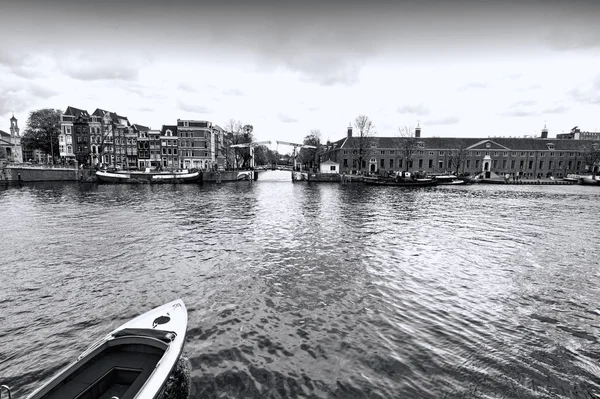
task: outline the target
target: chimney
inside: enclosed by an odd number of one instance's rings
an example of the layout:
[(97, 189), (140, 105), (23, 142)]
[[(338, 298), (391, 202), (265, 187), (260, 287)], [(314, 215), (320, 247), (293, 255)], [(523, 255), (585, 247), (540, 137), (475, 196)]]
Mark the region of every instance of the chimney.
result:
[(421, 129), (419, 123), (418, 124), (415, 130), (415, 138), (420, 138), (421, 136)]
[(349, 124), (347, 131), (347, 137), (350, 138), (352, 137), (352, 132), (353, 130), (351, 124)]
[(541, 137), (543, 139), (547, 139), (548, 137), (548, 130), (545, 124), (543, 130), (542, 128)]

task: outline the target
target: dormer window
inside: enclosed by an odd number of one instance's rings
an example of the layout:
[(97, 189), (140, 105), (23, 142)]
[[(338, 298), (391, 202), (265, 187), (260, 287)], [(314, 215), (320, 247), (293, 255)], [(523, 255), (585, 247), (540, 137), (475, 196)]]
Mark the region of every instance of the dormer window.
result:
[(424, 142), (420, 141), (418, 142), (417, 143), (417, 147), (420, 148), (424, 148)]
[(555, 144), (553, 143), (548, 143), (547, 146), (548, 150), (554, 150), (555, 148)]
[(183, 126), (185, 127), (189, 127), (189, 121), (183, 121)]

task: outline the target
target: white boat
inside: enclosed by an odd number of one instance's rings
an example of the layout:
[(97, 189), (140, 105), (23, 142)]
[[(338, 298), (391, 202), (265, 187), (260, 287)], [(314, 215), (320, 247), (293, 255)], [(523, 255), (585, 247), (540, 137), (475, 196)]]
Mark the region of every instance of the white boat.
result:
[(96, 176), (100, 182), (111, 183), (181, 183), (196, 182), (200, 180), (201, 176), (200, 172), (190, 172), (186, 171), (169, 173), (167, 172), (117, 172), (97, 171)]
[[(169, 376), (174, 370), (181, 355), (186, 337), (187, 323), (187, 311), (183, 301), (179, 299), (156, 308), (129, 321), (94, 343), (73, 362), (31, 394), (26, 399), (157, 399), (162, 392)], [(6, 390), (10, 393), (7, 386), (1, 386)]]

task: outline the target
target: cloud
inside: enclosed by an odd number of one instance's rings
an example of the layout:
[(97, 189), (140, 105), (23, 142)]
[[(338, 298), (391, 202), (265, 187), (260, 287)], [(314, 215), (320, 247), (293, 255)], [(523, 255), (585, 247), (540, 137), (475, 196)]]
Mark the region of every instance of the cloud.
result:
[(600, 104), (600, 75), (598, 75), (591, 84), (591, 85), (587, 87), (579, 88), (572, 89), (569, 93), (570, 97), (574, 99), (575, 101), (586, 104)]
[(59, 70), (68, 76), (75, 79), (87, 81), (108, 80), (135, 81), (138, 77), (142, 66), (136, 61), (127, 57), (116, 54), (109, 57), (92, 56), (78, 52), (75, 52), (58, 60)]
[(485, 82), (476, 81), (472, 82), (469, 82), (459, 87), (458, 90), (462, 92), (465, 91), (473, 89), (481, 89), (489, 87), (487, 86), (489, 85)]
[(286, 123), (293, 123), (297, 122), (297, 119), (295, 119), (287, 115), (280, 113), (278, 114), (278, 118), (281, 122)]
[(538, 115), (538, 111), (513, 109), (514, 110), (507, 110), (499, 114), (502, 116), (511, 117), (525, 117)]
[(236, 88), (232, 88), (230, 89), (226, 89), (222, 91), (222, 95), (223, 94), (227, 96), (245, 96), (245, 93), (241, 90)]
[(48, 99), (58, 94), (58, 92), (51, 88), (46, 85), (44, 85), (37, 83), (30, 83), (28, 89), (28, 90), (32, 97), (44, 99)]
[(587, 26), (583, 21), (581, 25), (585, 26), (585, 30), (581, 30), (581, 27), (557, 28), (546, 35), (544, 39), (547, 45), (551, 48), (558, 51), (567, 51), (600, 47), (600, 32), (591, 26)]
[(424, 125), (434, 126), (435, 125), (451, 125), (456, 124), (460, 122), (460, 118), (453, 116), (445, 116), (447, 117), (442, 117), (434, 118), (424, 121)]
[(422, 104), (418, 104), (420, 105), (408, 105), (398, 106), (397, 111), (398, 113), (403, 114), (424, 115), (428, 115), (429, 113), (429, 108)]
[(515, 102), (509, 107), (512, 108), (518, 108), (532, 106), (537, 104), (537, 101), (535, 100), (521, 100), (516, 102)]
[(177, 89), (186, 92), (196, 92), (196, 91), (195, 87), (186, 82), (180, 82), (177, 87)]
[(213, 111), (209, 108), (205, 106), (189, 103), (185, 102), (181, 100), (177, 100), (177, 104), (180, 109), (187, 112), (191, 112), (201, 114), (211, 114)]
[(543, 109), (542, 114), (558, 114), (563, 113), (569, 110), (569, 107), (563, 106), (555, 106), (555, 107)]
[(307, 111), (311, 112), (315, 112), (320, 110), (320, 107), (316, 106), (312, 106), (307, 109)]

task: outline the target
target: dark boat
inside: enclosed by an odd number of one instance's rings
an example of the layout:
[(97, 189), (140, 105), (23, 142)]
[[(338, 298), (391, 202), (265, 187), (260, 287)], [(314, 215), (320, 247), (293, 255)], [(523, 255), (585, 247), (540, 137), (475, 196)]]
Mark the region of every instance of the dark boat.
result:
[[(74, 361), (30, 395), (26, 399), (155, 399), (160, 396), (170, 375), (173, 371), (181, 355), (186, 336), (187, 324), (187, 311), (182, 300), (177, 300), (161, 306), (139, 316), (121, 326), (93, 344)], [(10, 391), (7, 386), (2, 386), (2, 390), (6, 390), (10, 399)]]
[(200, 181), (201, 176), (200, 172), (189, 172), (185, 171), (179, 172), (127, 172), (123, 171), (119, 172), (97, 171), (96, 176), (100, 182), (109, 183), (191, 183)]
[(395, 178), (378, 178), (364, 177), (364, 183), (368, 185), (387, 186), (414, 187), (421, 187), (434, 186), (438, 185), (438, 181), (434, 179), (427, 178), (415, 179), (408, 179), (399, 177)]

